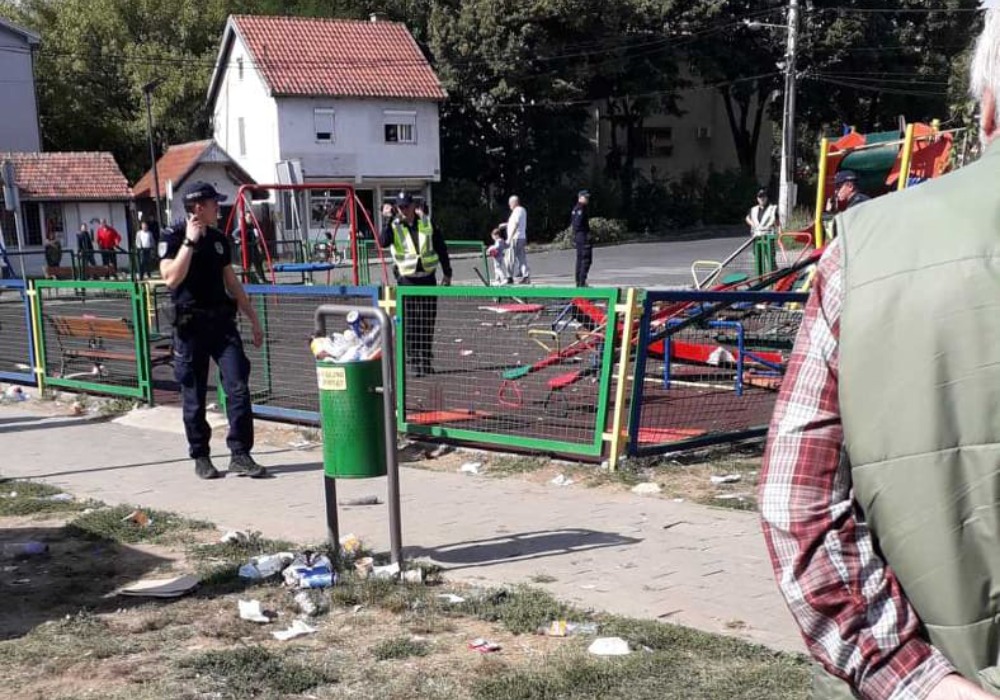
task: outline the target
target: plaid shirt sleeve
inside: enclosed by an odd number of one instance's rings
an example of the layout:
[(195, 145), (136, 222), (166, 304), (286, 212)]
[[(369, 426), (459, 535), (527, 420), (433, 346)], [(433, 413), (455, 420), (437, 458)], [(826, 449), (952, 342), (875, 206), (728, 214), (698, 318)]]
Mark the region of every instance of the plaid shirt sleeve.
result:
[(801, 629), (810, 653), (830, 672), (846, 681), (865, 699), (922, 700), (939, 681), (954, 671), (948, 661), (922, 637), (920, 620), (904, 596), (896, 576), (877, 553), (864, 517), (853, 501), (850, 467), (843, 452), (843, 432), (839, 410), (838, 383), (840, 318), (843, 296), (840, 246), (835, 239), (822, 258), (774, 412), (761, 474), (760, 499), (764, 533), (780, 589)]

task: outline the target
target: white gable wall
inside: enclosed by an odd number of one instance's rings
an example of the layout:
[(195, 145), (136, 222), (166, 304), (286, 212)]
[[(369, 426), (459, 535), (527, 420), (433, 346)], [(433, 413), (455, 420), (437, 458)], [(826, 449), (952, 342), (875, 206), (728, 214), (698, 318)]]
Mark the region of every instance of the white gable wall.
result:
[[(437, 102), (410, 102), (394, 100), (331, 98), (302, 98), (282, 97), (277, 100), (279, 124), (280, 157), (284, 160), (301, 160), (305, 178), (334, 178), (351, 182), (392, 179), (440, 180), (439, 116)], [(384, 126), (386, 110), (413, 114), (415, 119), (416, 143), (386, 143)], [(333, 142), (317, 142), (313, 115), (316, 109), (333, 109), (335, 117)]]
[(3, 115), (0, 119), (0, 151), (27, 152), (36, 152), (41, 150), (39, 127), (31, 54), (29, 45), (23, 36), (0, 26), (0, 84), (4, 102)]
[[(278, 124), (276, 101), (270, 96), (263, 80), (239, 35), (235, 33), (215, 102), (213, 116), (213, 135), (216, 142), (245, 170), (259, 183), (276, 182), (276, 164), (279, 160), (278, 143)], [(242, 117), (244, 125), (243, 139), (241, 144), (239, 121)], [(240, 79), (238, 66), (242, 58), (244, 76)]]

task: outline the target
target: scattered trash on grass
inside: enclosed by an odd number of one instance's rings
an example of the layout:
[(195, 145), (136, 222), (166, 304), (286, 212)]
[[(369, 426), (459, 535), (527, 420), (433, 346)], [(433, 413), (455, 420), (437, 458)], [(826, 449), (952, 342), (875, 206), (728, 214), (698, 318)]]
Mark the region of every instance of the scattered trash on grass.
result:
[(498, 652), (502, 649), (500, 645), (482, 638), (478, 638), (469, 643), (469, 648), (484, 654)]
[(577, 623), (564, 620), (554, 620), (549, 625), (538, 628), (537, 634), (553, 637), (584, 636), (595, 635), (598, 631), (598, 624), (593, 622)]
[(631, 654), (627, 641), (619, 637), (607, 637), (605, 638), (597, 638), (588, 648), (589, 653), (600, 656), (621, 656)]
[(563, 474), (559, 474), (550, 481), (551, 484), (558, 486), (568, 486), (574, 483), (572, 479), (568, 477)]
[(355, 569), (357, 577), (362, 580), (367, 579), (373, 571), (374, 567), (374, 561), (372, 557), (363, 557), (355, 562)]
[(201, 580), (196, 576), (188, 574), (171, 578), (163, 579), (145, 579), (124, 587), (119, 590), (120, 595), (140, 597), (172, 598), (182, 596), (195, 589)]
[(127, 522), (142, 528), (147, 528), (153, 523), (153, 519), (144, 511), (140, 509), (139, 509), (133, 511), (121, 519), (121, 522)]
[(241, 566), (238, 573), (241, 578), (252, 580), (262, 580), (280, 574), (291, 564), (296, 556), (290, 552), (282, 552), (274, 554), (254, 557), (247, 563)]
[(339, 540), (342, 553), (346, 556), (352, 556), (358, 553), (362, 546), (362, 540), (352, 533), (342, 536)]
[(295, 556), (290, 565), (282, 572), (286, 585), (295, 588), (305, 589), (316, 588), (327, 588), (332, 586), (336, 583), (337, 577), (328, 558), (311, 552), (307, 552)]
[(454, 594), (448, 593), (440, 594), (436, 597), (449, 604), (459, 604), (465, 602), (465, 598)]
[(310, 617), (316, 617), (329, 611), (330, 603), (328, 596), (317, 590), (302, 590), (294, 596), (294, 600), (302, 613)]
[(400, 575), (400, 568), (398, 563), (393, 563), (388, 565), (373, 567), (372, 572), (373, 578), (390, 580), (395, 579)]
[(418, 584), (423, 583), (423, 579), (424, 573), (422, 569), (418, 568), (414, 569), (410, 569), (403, 572), (402, 577), (403, 581), (407, 583), (413, 583)]
[(710, 477), (711, 484), (718, 485), (736, 483), (742, 480), (742, 474), (729, 474), (725, 475), (714, 475)]
[(288, 629), (282, 630), (272, 632), (272, 636), (279, 641), (286, 641), (298, 637), (318, 632), (317, 630), (301, 620), (295, 620)]
[(480, 474), (480, 471), (483, 466), (481, 462), (469, 462), (462, 464), (458, 472), (461, 473), (476, 475)]
[(261, 607), (260, 601), (256, 600), (245, 601), (240, 599), (238, 602), (238, 610), (240, 619), (263, 624), (271, 623), (271, 618), (266, 615)]
[(242, 531), (227, 531), (220, 539), (220, 543), (237, 543), (249, 541), (249, 537), (247, 533)]
[(655, 495), (661, 493), (662, 488), (658, 483), (652, 482), (645, 482), (637, 485), (631, 489), (632, 493), (639, 495)]

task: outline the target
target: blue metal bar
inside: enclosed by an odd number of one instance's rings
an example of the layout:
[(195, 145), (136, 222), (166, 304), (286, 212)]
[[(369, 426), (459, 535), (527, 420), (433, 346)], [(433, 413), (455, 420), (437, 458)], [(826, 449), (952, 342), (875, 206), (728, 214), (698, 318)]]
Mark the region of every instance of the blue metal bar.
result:
[(284, 408), (258, 404), (252, 404), (252, 413), (257, 416), (312, 423), (319, 424), (320, 418), (318, 412), (295, 409)]
[(643, 304), (643, 312), (639, 322), (640, 328), (637, 348), (633, 397), (630, 409), (628, 453), (633, 456), (637, 454), (642, 414), (641, 410), (645, 389), (644, 382), (649, 346), (653, 303), (647, 294)]
[(293, 296), (331, 296), (370, 298), (374, 305), (378, 303), (380, 288), (376, 286), (322, 285), (303, 286), (281, 285), (245, 285), (245, 289), (248, 293), (266, 295), (280, 296), (284, 295)]

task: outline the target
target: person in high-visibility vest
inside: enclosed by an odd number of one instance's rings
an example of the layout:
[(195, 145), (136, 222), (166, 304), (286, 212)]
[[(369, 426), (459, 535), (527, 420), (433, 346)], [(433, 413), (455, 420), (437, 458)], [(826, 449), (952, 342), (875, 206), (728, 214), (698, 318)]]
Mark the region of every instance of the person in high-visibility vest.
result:
[(755, 266), (755, 274), (759, 277), (771, 272), (776, 268), (775, 245), (779, 229), (779, 223), (777, 207), (769, 202), (768, 194), (766, 189), (762, 188), (757, 191), (757, 205), (752, 207), (745, 220), (750, 229), (751, 235), (754, 239), (753, 251)]
[[(398, 281), (401, 286), (437, 286), (436, 272), (439, 266), (443, 271), (442, 285), (450, 286), (452, 270), (446, 244), (442, 236), (435, 230), (425, 207), (417, 214), (413, 197), (410, 193), (403, 191), (396, 198), (395, 207), (388, 203), (383, 206), (382, 213), (384, 223), (379, 236), (379, 243), (382, 248), (390, 248)], [(437, 300), (434, 296), (422, 297), (408, 297), (404, 309), (405, 336), (404, 351), (406, 362), (416, 377), (433, 373), (433, 340), (437, 310)]]

